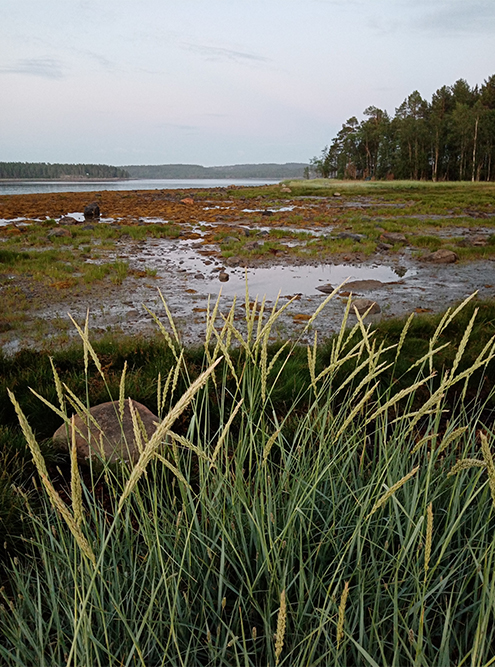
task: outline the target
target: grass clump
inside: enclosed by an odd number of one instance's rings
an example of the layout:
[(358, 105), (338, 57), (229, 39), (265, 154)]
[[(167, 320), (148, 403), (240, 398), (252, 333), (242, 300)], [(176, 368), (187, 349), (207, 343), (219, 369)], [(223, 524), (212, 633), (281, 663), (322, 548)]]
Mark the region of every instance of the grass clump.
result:
[[(234, 323), (235, 304), (216, 327), (220, 304), (209, 307), (202, 364), (192, 369), (173, 323), (160, 324), (169, 364), (155, 386), (160, 423), (132, 468), (103, 465), (104, 503), (93, 495), (90, 478), (79, 474), (72, 454), (70, 483), (62, 494), (57, 489), (24, 414), (23, 401), (10, 394), (44, 488), (38, 497), (43, 509), (34, 512), (29, 498), (24, 500), (24, 516), (33, 531), (25, 546), (28, 558), (13, 559), (7, 569), (8, 586), (2, 592), (0, 655), (4, 664), (205, 665), (405, 665), (489, 664), (495, 650), (494, 611), (495, 508), (492, 418), (480, 386), (495, 355), (495, 340), (491, 337), (466, 367), (465, 363), (478, 314), (474, 308), (449, 361), (434, 372), (445, 334), (470, 304), (448, 312), (432, 326), (420, 356), (400, 370), (415, 323), (408, 319), (394, 343), (372, 331), (360, 317), (353, 329), (346, 329), (350, 301), (340, 334), (321, 349), (317, 339), (303, 351), (289, 343), (269, 349), (270, 330), (285, 306), (266, 311), (265, 303), (246, 299), (243, 332)], [(125, 400), (127, 373), (110, 380), (103, 355), (98, 355), (82, 327), (85, 372), (89, 386), (92, 365), (112, 399)], [(69, 424), (68, 394), (57, 371), (50, 400), (57, 415)], [(304, 378), (282, 404), (277, 394), (294, 357)], [(469, 381), (481, 373), (473, 390), (467, 391)], [(318, 310), (305, 327), (314, 326)]]

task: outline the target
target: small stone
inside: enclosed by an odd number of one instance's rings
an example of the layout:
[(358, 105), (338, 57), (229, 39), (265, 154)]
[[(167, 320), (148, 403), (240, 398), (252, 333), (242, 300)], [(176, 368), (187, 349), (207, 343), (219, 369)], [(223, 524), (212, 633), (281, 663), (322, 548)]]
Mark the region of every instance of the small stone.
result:
[(50, 230), (47, 234), (48, 238), (57, 237), (72, 237), (71, 233), (68, 229), (60, 228), (55, 228)]
[(341, 193), (339, 192), (334, 192), (333, 195), (333, 197), (341, 197)]
[(377, 243), (377, 250), (383, 251), (385, 252), (391, 250), (393, 247), (393, 245), (386, 243), (381, 242), (383, 243)]
[(357, 234), (348, 232), (342, 232), (337, 235), (338, 240), (339, 239), (349, 239), (360, 242), (367, 237), (364, 236), (366, 235), (361, 234)]
[(63, 225), (73, 225), (78, 224), (78, 221), (74, 218), (70, 216), (63, 216), (59, 219), (58, 224)]
[[(125, 404), (122, 425), (119, 416), (119, 401), (114, 401), (100, 404), (91, 408), (90, 412), (98, 425), (98, 429), (91, 421), (89, 428), (77, 414), (74, 418), (76, 430), (76, 447), (78, 463), (85, 465), (90, 465), (89, 458), (96, 465), (101, 458), (112, 464), (120, 460), (131, 462), (136, 462), (140, 455), (138, 447), (134, 437), (134, 432), (128, 400)], [(139, 414), (148, 437), (152, 436), (156, 429), (159, 419), (147, 407), (133, 400), (133, 407)], [(53, 440), (54, 444), (68, 450), (70, 446), (71, 438), (70, 430), (64, 424), (54, 433)], [(103, 451), (100, 446), (100, 438), (102, 439)]]
[(357, 299), (352, 302), (353, 309), (354, 307), (360, 315), (363, 315), (369, 311), (368, 314), (376, 314), (381, 312), (381, 308), (375, 301), (368, 299)]
[(316, 289), (326, 294), (331, 294), (334, 290), (334, 289), (331, 284), (323, 284), (325, 285), (317, 286)]
[(456, 262), (458, 258), (457, 254), (455, 252), (445, 249), (440, 249), (427, 255), (422, 260), (435, 263), (443, 263), (447, 264)]
[(235, 267), (239, 266), (240, 262), (240, 260), (238, 257), (234, 256), (233, 256), (226, 259), (226, 264), (231, 267)]
[(224, 238), (221, 243), (223, 245), (228, 245), (233, 243), (237, 243), (239, 242), (239, 238), (231, 236), (228, 236)]
[(281, 188), (281, 192), (287, 193), (291, 193), (292, 191), (289, 187), (283, 186)]
[(380, 288), (385, 285), (380, 281), (371, 279), (369, 280), (358, 280), (347, 282), (345, 285), (345, 289), (355, 292), (358, 291), (367, 291)]
[(195, 280), (196, 279), (203, 279), (206, 277), (201, 273), (199, 272), (194, 275)]
[(229, 281), (229, 276), (226, 272), (222, 271), (221, 271), (218, 276), (218, 277), (221, 282), (225, 282)]
[(188, 205), (194, 204), (194, 200), (191, 198), (185, 198), (179, 201), (182, 203)]
[(405, 235), (401, 233), (391, 232), (385, 232), (381, 234), (380, 239), (386, 242), (390, 242), (392, 244), (407, 244), (407, 239)]

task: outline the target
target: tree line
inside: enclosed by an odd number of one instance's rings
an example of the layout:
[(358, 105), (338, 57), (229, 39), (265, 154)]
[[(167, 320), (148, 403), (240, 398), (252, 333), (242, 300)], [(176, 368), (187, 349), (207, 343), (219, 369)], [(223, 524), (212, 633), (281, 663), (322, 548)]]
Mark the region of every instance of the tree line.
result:
[(0, 162), (0, 179), (60, 179), (64, 180), (94, 178), (92, 179), (123, 178), (129, 178), (129, 175), (125, 169), (108, 165), (96, 164), (62, 164), (18, 162)]
[(123, 167), (129, 173), (132, 178), (162, 179), (218, 179), (229, 178), (248, 179), (252, 178), (269, 179), (302, 178), (308, 165), (303, 163), (289, 163), (283, 164), (263, 163), (261, 164), (246, 164), (205, 167), (200, 165), (190, 164), (135, 165), (127, 165)]
[(354, 116), (347, 120), (329, 146), (325, 147), (320, 155), (310, 161), (311, 172), (325, 178), (358, 179), (409, 179), (490, 181), (495, 179), (495, 74), (482, 84), (471, 88), (464, 79), (460, 79), (451, 86), (443, 86), (434, 93), (430, 102), (423, 98), (418, 91), (412, 92), (395, 111), (393, 118), (384, 110), (371, 106), (364, 110), (364, 118), (361, 122)]

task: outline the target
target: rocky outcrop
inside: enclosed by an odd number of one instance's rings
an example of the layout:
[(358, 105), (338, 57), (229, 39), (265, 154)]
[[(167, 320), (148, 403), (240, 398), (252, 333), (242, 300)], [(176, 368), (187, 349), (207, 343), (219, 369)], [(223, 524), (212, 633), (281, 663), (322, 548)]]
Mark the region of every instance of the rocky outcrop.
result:
[[(129, 404), (126, 400), (122, 423), (120, 419), (118, 401), (100, 404), (91, 408), (90, 412), (98, 427), (91, 420), (88, 427), (86, 422), (76, 415), (74, 419), (76, 430), (76, 446), (78, 462), (84, 465), (89, 465), (91, 459), (96, 466), (102, 458), (109, 463), (114, 463), (118, 461), (136, 462), (139, 457), (139, 449), (134, 436), (134, 432)], [(153, 434), (159, 421), (158, 417), (143, 405), (138, 402), (133, 401), (133, 407), (140, 417), (148, 438)], [(53, 439), (54, 444), (64, 449), (69, 449), (71, 441), (71, 432), (64, 423), (54, 434)]]

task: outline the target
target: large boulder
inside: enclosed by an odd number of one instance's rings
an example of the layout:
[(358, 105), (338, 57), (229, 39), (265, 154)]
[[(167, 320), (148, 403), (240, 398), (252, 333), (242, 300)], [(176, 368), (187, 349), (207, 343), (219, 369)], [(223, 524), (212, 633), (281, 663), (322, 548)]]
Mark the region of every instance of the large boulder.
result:
[(100, 209), (97, 203), (96, 202), (92, 202), (84, 208), (84, 218), (87, 219), (96, 219), (100, 218)]
[[(74, 419), (76, 430), (76, 446), (78, 463), (89, 466), (90, 458), (97, 464), (101, 458), (112, 464), (118, 461), (136, 462), (139, 457), (139, 449), (135, 440), (131, 415), (128, 401), (125, 402), (123, 421), (120, 421), (119, 402), (114, 401), (100, 404), (91, 408), (90, 413), (98, 425), (98, 429), (92, 421), (89, 422), (89, 430), (86, 422), (76, 415)], [(133, 401), (133, 407), (139, 414), (149, 439), (155, 431), (160, 419), (147, 408), (138, 402)], [(71, 441), (71, 429), (64, 424), (54, 433), (53, 440), (54, 444), (64, 449), (69, 449)], [(100, 442), (103, 447), (102, 451)]]

